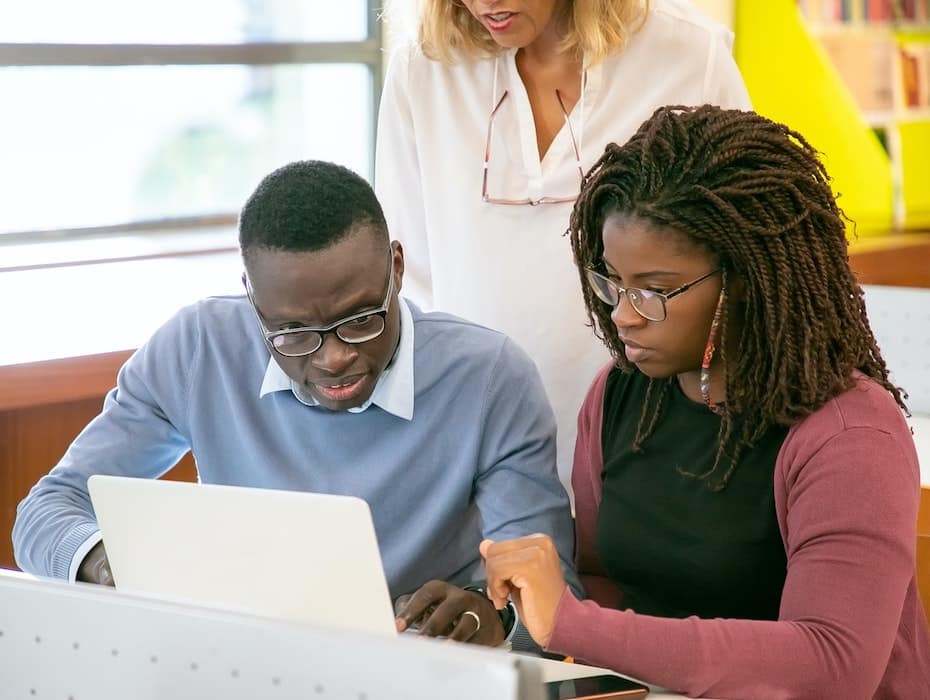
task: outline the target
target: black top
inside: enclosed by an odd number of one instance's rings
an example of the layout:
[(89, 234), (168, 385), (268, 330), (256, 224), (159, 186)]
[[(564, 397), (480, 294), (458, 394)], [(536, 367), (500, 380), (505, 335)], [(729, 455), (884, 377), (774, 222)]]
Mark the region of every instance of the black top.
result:
[(608, 576), (624, 590), (624, 606), (640, 613), (666, 617), (776, 619), (786, 572), (786, 557), (774, 510), (773, 475), (776, 458), (788, 428), (774, 427), (751, 449), (747, 448), (724, 490), (710, 490), (710, 481), (693, 478), (680, 473), (702, 474), (714, 464), (721, 418), (683, 394), (676, 380), (671, 380), (660, 420), (638, 454), (632, 449), (649, 379), (637, 371), (627, 375), (614, 368), (607, 377), (602, 435), (604, 461), (603, 494), (597, 524), (597, 552)]

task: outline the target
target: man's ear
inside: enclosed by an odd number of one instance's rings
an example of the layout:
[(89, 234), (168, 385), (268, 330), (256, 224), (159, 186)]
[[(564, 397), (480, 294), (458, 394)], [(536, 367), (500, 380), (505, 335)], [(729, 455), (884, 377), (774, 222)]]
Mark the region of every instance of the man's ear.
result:
[(399, 293), (402, 288), (403, 279), (405, 268), (405, 264), (403, 247), (400, 241), (394, 241), (391, 242), (393, 269), (395, 276), (395, 292)]

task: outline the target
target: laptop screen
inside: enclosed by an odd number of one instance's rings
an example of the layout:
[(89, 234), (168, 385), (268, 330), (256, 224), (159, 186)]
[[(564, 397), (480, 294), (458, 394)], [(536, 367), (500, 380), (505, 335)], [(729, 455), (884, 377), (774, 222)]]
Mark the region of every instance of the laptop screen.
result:
[(125, 591), (331, 627), (388, 635), (395, 635), (394, 616), (369, 507), (364, 500), (353, 497), (289, 491), (95, 475), (87, 483), (117, 588)]

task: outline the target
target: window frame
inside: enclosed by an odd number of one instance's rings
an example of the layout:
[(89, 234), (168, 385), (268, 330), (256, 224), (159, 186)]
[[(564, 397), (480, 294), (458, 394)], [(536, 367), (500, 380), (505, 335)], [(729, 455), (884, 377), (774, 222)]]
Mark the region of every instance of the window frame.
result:
[[(374, 145), (384, 70), (383, 32), (375, 0), (366, 0), (367, 37), (357, 41), (273, 41), (240, 43), (172, 44), (115, 43), (109, 44), (41, 43), (18, 43), (0, 42), (0, 67), (62, 67), (67, 66), (108, 67), (168, 65), (207, 66), (240, 65), (250, 66), (307, 65), (333, 63), (364, 64), (371, 73), (371, 113), (369, 117), (370, 143)], [(156, 237), (213, 232), (220, 228), (235, 227), (237, 213), (227, 213), (117, 222), (104, 226), (14, 231), (0, 234), (0, 246), (69, 242), (121, 235), (141, 235)], [(374, 172), (374, 148), (372, 148), (371, 163)], [(207, 252), (217, 252), (214, 244)], [(184, 249), (190, 254), (189, 245)]]

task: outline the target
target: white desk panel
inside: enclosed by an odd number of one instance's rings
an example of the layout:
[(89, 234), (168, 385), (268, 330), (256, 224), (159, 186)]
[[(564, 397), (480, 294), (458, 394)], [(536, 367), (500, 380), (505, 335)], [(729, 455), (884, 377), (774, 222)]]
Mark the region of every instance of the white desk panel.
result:
[(127, 595), (111, 589), (40, 580), (3, 571), (0, 575), (0, 695), (6, 700), (144, 700), (222, 698), (229, 700), (432, 700), (438, 698), (468, 700), (542, 700), (541, 668), (522, 657), (469, 646), (411, 638), (371, 636), (289, 623)]
[(930, 289), (867, 285), (863, 287), (870, 324), (890, 372), (891, 380), (905, 389), (909, 394), (908, 405), (914, 414), (930, 415)]
[(865, 285), (864, 290), (869, 320), (877, 341), (890, 372), (890, 379), (909, 393), (907, 403), (913, 415), (910, 420), (919, 457), (922, 483), (930, 486), (930, 289), (871, 285)]
[[(190, 700), (221, 696), (226, 700), (436, 700), (543, 700), (542, 683), (612, 672), (595, 667), (564, 663), (492, 649), (401, 636), (395, 639), (319, 628), (130, 595), (99, 587), (45, 580), (0, 569), (0, 696), (6, 700), (126, 700)], [(684, 696), (653, 687), (650, 697), (665, 700)]]
[(914, 439), (920, 464), (921, 479), (921, 483), (926, 486), (930, 486), (930, 415), (922, 415), (914, 414), (908, 421), (912, 427)]

